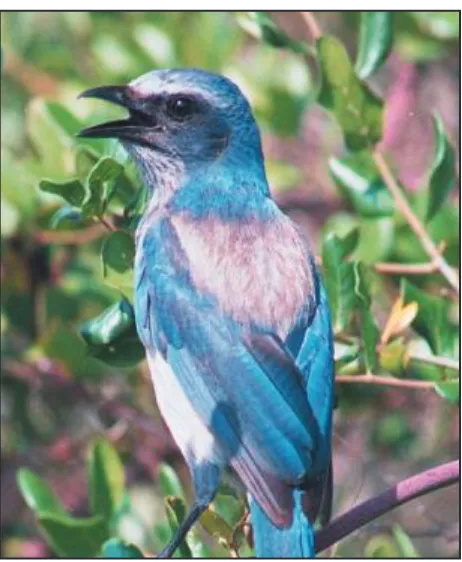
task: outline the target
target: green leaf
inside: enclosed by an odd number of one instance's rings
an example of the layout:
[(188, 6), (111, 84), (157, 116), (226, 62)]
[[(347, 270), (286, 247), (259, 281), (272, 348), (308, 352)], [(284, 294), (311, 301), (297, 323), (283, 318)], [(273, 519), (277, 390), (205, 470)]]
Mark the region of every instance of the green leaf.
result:
[(429, 198), (426, 219), (428, 222), (436, 215), (444, 201), (447, 199), (448, 193), (452, 190), (456, 183), (455, 168), (455, 159), (453, 149), (449, 143), (444, 128), (444, 124), (439, 116), (434, 116), (433, 121), (434, 127), (435, 147), (435, 151), (430, 173), (429, 190)]
[(357, 305), (359, 310), (360, 324), (360, 329), (362, 334), (364, 345), (364, 355), (366, 368), (368, 373), (372, 373), (376, 370), (377, 364), (377, 353), (376, 349), (379, 341), (379, 332), (375, 323), (371, 310), (371, 300), (369, 292), (370, 281), (367, 277), (367, 271), (364, 264), (357, 262), (353, 263), (355, 282), (354, 290), (357, 298)]
[(70, 221), (75, 222), (81, 220), (81, 213), (73, 208), (67, 207), (62, 207), (55, 212), (50, 219), (50, 226), (55, 229), (63, 221)]
[(95, 558), (99, 553), (102, 545), (109, 536), (108, 528), (106, 522), (99, 516), (86, 519), (75, 519), (71, 517), (53, 514), (41, 513), (38, 519), (39, 525), (45, 537), (47, 542), (56, 554), (61, 557), (74, 558)]
[(132, 544), (128, 544), (121, 540), (116, 538), (111, 538), (103, 544), (101, 552), (101, 556), (104, 558), (136, 558), (134, 559), (144, 558), (143, 554), (139, 548)]
[(393, 36), (392, 13), (390, 12), (363, 11), (361, 15), (359, 46), (355, 66), (356, 74), (362, 79), (370, 77), (384, 62), (388, 56), (392, 48)]
[(383, 182), (369, 151), (362, 151), (348, 155), (343, 159), (330, 158), (328, 163), (330, 172), (341, 193), (347, 198), (357, 213), (365, 217), (374, 218), (393, 215), (394, 209), (393, 200), (387, 188)]
[(415, 547), (410, 538), (400, 525), (396, 524), (392, 528), (392, 533), (397, 544), (400, 550), (400, 556), (403, 558), (419, 558), (421, 557)]
[(105, 208), (107, 193), (107, 184), (116, 180), (123, 172), (123, 166), (110, 157), (104, 156), (96, 163), (90, 171), (87, 180), (88, 190), (89, 194), (85, 202), (83, 209), (87, 216), (101, 216)]
[(99, 157), (98, 153), (91, 149), (87, 147), (83, 146), (79, 146), (76, 150), (75, 155), (75, 167), (77, 176), (82, 180), (86, 180), (90, 172), (95, 165), (98, 161)]
[(83, 324), (80, 329), (80, 334), (87, 344), (87, 351), (89, 355), (114, 366), (123, 367), (129, 367), (144, 359), (145, 355), (144, 347), (138, 337), (136, 329), (133, 307), (126, 298), (105, 310), (101, 315)]
[(45, 175), (53, 175), (53, 177), (66, 177), (68, 169), (67, 163), (69, 150), (75, 143), (74, 133), (78, 131), (80, 126), (74, 117), (63, 107), (56, 103), (44, 101), (40, 98), (35, 98), (27, 105), (26, 116), (26, 129), (30, 140), (40, 161), (41, 173)]
[(379, 357), (380, 367), (384, 370), (389, 372), (397, 376), (401, 375), (403, 372), (406, 359), (406, 347), (403, 338), (397, 338), (390, 343), (381, 347)]
[(412, 324), (416, 331), (428, 341), (434, 354), (441, 354), (450, 356), (452, 352), (450, 340), (449, 311), (449, 305), (446, 299), (433, 296), (416, 287), (405, 279), (402, 283), (402, 294), (405, 303), (417, 302), (418, 308), (418, 312)]
[(56, 497), (51, 490), (48, 484), (33, 472), (27, 469), (20, 469), (17, 474), (17, 481), (19, 489), (27, 505), (36, 515), (42, 512), (46, 512), (61, 515), (67, 515), (63, 505)]
[(364, 551), (364, 558), (399, 558), (400, 554), (397, 547), (389, 536), (384, 534), (380, 534), (371, 538), (366, 545)]
[(317, 43), (322, 80), (319, 101), (325, 108), (333, 113), (344, 134), (345, 142), (348, 149), (354, 151), (372, 147), (381, 139), (382, 133), (383, 109), (383, 102), (372, 93), (358, 78), (355, 73), (346, 50), (342, 43), (332, 36), (324, 35)]
[(60, 103), (47, 101), (45, 105), (49, 113), (54, 121), (72, 140), (81, 128), (81, 122), (65, 107)]
[(87, 352), (92, 357), (114, 367), (125, 368), (132, 367), (141, 361), (145, 359), (145, 349), (138, 337), (135, 326), (128, 333), (123, 335), (116, 339), (108, 345), (104, 346), (88, 346)]
[(108, 441), (101, 439), (97, 439), (92, 445), (88, 465), (88, 480), (90, 504), (94, 515), (101, 515), (109, 524), (120, 507), (123, 499), (124, 493), (125, 479), (124, 468), (116, 451)]
[(353, 264), (348, 262), (346, 258), (353, 248), (352, 240), (357, 239), (355, 235), (350, 233), (347, 237), (343, 239), (333, 234), (328, 234), (324, 239), (322, 251), (322, 255), (324, 274), (324, 278), (327, 294), (332, 313), (333, 324), (335, 332), (342, 331), (348, 327), (353, 311), (355, 303), (354, 284), (354, 277)]
[(233, 529), (224, 518), (209, 507), (201, 516), (200, 519), (201, 524), (208, 534), (220, 541), (224, 541), (228, 545), (232, 543), (233, 539)]
[(455, 404), (459, 404), (460, 392), (460, 379), (454, 379), (454, 380), (442, 382), (435, 383), (435, 389), (438, 394), (450, 402)]
[(133, 307), (127, 299), (123, 298), (120, 301), (106, 309), (101, 315), (83, 324), (80, 329), (80, 333), (82, 337), (88, 345), (104, 345), (109, 344), (117, 338), (127, 332), (135, 323), (135, 319)]
[(133, 290), (133, 268), (135, 253), (135, 245), (132, 235), (123, 231), (116, 231), (111, 233), (104, 243), (102, 249), (101, 254), (103, 266), (103, 275), (106, 283), (122, 290), (127, 288)]
[(254, 12), (247, 12), (238, 17), (238, 21), (242, 28), (255, 38), (263, 41), (275, 48), (287, 49), (298, 54), (309, 54), (310, 50), (308, 46), (304, 42), (294, 40), (276, 25), (269, 14), (263, 11), (258, 11)]
[(183, 500), (185, 497), (184, 490), (181, 482), (177, 474), (173, 468), (166, 463), (161, 463), (159, 466), (158, 480), (161, 491), (163, 496), (172, 496), (179, 497)]
[(75, 179), (64, 182), (56, 182), (49, 180), (41, 180), (39, 184), (40, 191), (60, 196), (71, 205), (75, 207), (80, 207), (82, 204), (87, 194), (84, 186), (79, 180)]
[[(186, 510), (184, 501), (180, 498), (172, 496), (167, 496), (165, 501), (167, 516), (172, 531), (174, 534), (185, 518)], [(192, 559), (192, 554), (186, 541), (183, 541), (177, 550), (179, 557)]]

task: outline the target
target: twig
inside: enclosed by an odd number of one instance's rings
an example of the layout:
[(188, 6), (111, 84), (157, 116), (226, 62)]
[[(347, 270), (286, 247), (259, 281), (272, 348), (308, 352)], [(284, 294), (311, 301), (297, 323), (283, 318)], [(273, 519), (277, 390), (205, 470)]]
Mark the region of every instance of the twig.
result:
[(432, 365), (438, 366), (456, 371), (460, 371), (460, 365), (458, 361), (451, 359), (447, 357), (437, 356), (432, 356), (422, 355), (418, 353), (414, 352), (410, 354), (409, 359), (425, 363)]
[(425, 380), (403, 379), (386, 376), (367, 374), (362, 375), (337, 375), (334, 380), (339, 383), (352, 383), (371, 384), (387, 386), (391, 386), (416, 389), (433, 389), (435, 382)]
[(386, 274), (409, 275), (417, 275), (430, 274), (438, 271), (438, 265), (434, 262), (427, 262), (429, 263), (413, 264), (383, 263), (378, 263), (374, 265), (375, 270), (379, 273)]
[(33, 94), (46, 97), (55, 95), (59, 91), (58, 82), (50, 75), (29, 64), (10, 50), (6, 50), (5, 57), (4, 70), (11, 78)]
[(364, 502), (337, 518), (316, 534), (316, 551), (320, 552), (383, 514), (397, 507), (418, 497), (438, 489), (442, 489), (459, 481), (460, 476), (459, 459), (438, 466), (413, 476), (400, 482), (388, 490), (379, 495)]
[(452, 287), (459, 293), (459, 288), (458, 277), (455, 270), (449, 265), (439, 251), (436, 245), (431, 239), (420, 221), (411, 209), (382, 154), (377, 149), (374, 153), (374, 159), (378, 169), (384, 181), (392, 195), (398, 208), (406, 219), (409, 225), (415, 233), (421, 242), (423, 248), (441, 273)]
[(45, 244), (79, 245), (89, 243), (105, 234), (106, 230), (101, 224), (95, 224), (83, 230), (69, 231), (40, 231), (34, 236), (40, 243)]
[[(411, 264), (407, 263), (403, 264), (397, 263), (386, 263), (388, 262), (377, 263), (373, 265), (374, 268), (377, 273), (385, 274), (408, 275), (421, 275), (434, 273), (439, 271), (439, 266), (433, 261), (425, 263), (419, 263)], [(322, 257), (319, 255), (315, 255), (315, 262), (317, 266), (322, 266)]]
[(113, 225), (103, 217), (101, 215), (98, 219), (102, 225), (104, 225), (106, 229), (111, 230), (109, 231), (114, 231), (115, 229)]
[(311, 12), (307, 11), (301, 11), (300, 13), (305, 23), (309, 30), (310, 34), (315, 42), (321, 38), (323, 33), (316, 19)]

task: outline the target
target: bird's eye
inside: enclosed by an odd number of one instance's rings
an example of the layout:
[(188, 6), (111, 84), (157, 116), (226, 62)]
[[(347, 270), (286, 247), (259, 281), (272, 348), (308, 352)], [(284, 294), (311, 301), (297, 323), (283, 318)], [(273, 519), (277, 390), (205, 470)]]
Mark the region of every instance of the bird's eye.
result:
[(182, 121), (187, 119), (192, 116), (196, 109), (196, 105), (195, 101), (190, 98), (184, 97), (174, 97), (176, 98), (169, 99), (167, 103), (167, 111), (170, 117), (178, 121)]

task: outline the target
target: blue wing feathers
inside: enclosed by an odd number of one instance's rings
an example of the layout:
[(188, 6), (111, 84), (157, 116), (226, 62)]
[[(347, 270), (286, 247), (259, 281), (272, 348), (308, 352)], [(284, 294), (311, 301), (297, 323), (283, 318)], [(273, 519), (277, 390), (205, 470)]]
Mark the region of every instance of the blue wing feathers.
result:
[[(139, 334), (148, 348), (155, 348), (166, 357), (194, 408), (216, 436), (227, 456), (247, 488), (274, 523), (286, 525), (293, 519), (292, 487), (296, 485), (320, 463), (316, 458), (331, 404), (331, 383), (324, 383), (330, 374), (329, 322), (326, 305), (321, 303), (304, 335), (300, 349), (295, 360), (282, 341), (272, 334), (260, 333), (255, 329), (247, 331), (222, 314), (213, 298), (198, 294), (189, 281), (180, 246), (165, 221), (159, 229), (153, 228), (144, 239), (143, 250), (146, 261), (142, 259), (137, 267), (137, 318)], [(313, 402), (306, 397), (317, 384), (322, 389), (315, 389)], [(321, 414), (313, 409), (322, 403)]]

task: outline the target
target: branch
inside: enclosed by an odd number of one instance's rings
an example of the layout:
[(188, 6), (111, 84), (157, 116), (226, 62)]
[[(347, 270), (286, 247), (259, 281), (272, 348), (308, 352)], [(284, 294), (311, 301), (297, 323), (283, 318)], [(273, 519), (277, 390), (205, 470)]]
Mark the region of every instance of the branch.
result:
[(429, 263), (415, 264), (384, 263), (378, 263), (373, 266), (378, 273), (387, 274), (410, 275), (418, 275), (435, 273), (438, 269), (438, 265), (433, 262), (427, 262)]
[(33, 94), (45, 97), (56, 95), (59, 88), (58, 82), (50, 75), (38, 69), (24, 61), (21, 57), (9, 50), (5, 54), (4, 70), (10, 78), (18, 83), (27, 90)]
[(300, 13), (306, 25), (309, 30), (310, 34), (315, 42), (320, 39), (323, 33), (317, 21), (311, 12), (307, 11), (301, 11)]
[(335, 377), (335, 381), (341, 383), (360, 383), (381, 385), (417, 389), (434, 389), (435, 382), (424, 380), (404, 379), (393, 377), (368, 374), (363, 375), (339, 375)]
[(412, 360), (429, 364), (449, 369), (456, 371), (460, 371), (460, 366), (458, 361), (447, 357), (439, 356), (432, 356), (422, 355), (418, 353), (414, 352), (410, 354), (409, 359)]
[(374, 153), (374, 159), (378, 169), (384, 181), (393, 197), (398, 208), (407, 221), (409, 225), (418, 237), (424, 249), (442, 275), (443, 275), (451, 286), (459, 293), (459, 287), (458, 276), (456, 272), (446, 261), (439, 251), (436, 245), (430, 238), (423, 225), (411, 209), (382, 154), (377, 149)]
[(320, 552), (385, 513), (418, 497), (438, 489), (442, 489), (459, 481), (460, 475), (459, 460), (437, 466), (400, 482), (388, 490), (379, 495), (364, 502), (338, 517), (327, 526), (316, 533), (316, 551)]
[(95, 224), (83, 230), (66, 231), (43, 230), (36, 233), (35, 237), (40, 243), (45, 244), (81, 245), (89, 243), (97, 239), (106, 234), (106, 227), (101, 224)]

